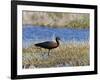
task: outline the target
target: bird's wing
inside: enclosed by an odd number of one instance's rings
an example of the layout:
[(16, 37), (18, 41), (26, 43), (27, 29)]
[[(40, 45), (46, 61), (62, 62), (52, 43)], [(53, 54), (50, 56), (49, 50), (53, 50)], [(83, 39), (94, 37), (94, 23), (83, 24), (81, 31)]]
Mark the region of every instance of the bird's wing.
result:
[(48, 41), (44, 42), (35, 44), (35, 46), (47, 48), (51, 47), (56, 46), (55, 42), (51, 41)]

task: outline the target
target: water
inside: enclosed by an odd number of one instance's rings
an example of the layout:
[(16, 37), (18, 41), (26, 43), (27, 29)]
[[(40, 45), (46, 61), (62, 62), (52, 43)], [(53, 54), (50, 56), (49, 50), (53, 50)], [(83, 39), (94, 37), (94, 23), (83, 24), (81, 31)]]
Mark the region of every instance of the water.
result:
[(23, 47), (27, 47), (33, 43), (34, 43), (50, 40), (54, 40), (56, 36), (59, 36), (61, 39), (61, 41), (66, 42), (71, 41), (75, 41), (79, 42), (84, 41), (88, 41), (89, 39), (89, 29), (77, 29), (63, 28), (55, 28), (43, 27), (37, 26), (25, 25), (27, 26), (24, 25), (22, 29), (23, 33), (22, 31), (23, 39), (22, 37)]

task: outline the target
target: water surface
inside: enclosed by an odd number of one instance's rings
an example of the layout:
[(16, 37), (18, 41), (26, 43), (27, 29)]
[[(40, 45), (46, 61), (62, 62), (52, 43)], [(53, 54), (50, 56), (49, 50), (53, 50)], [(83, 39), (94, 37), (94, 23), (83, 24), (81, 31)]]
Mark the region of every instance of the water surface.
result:
[(53, 40), (56, 36), (59, 36), (60, 37), (62, 42), (77, 41), (75, 42), (89, 41), (89, 29), (79, 29), (65, 28), (56, 28), (44, 27), (36, 26), (28, 25), (24, 25), (22, 29), (23, 33), (22, 31), (23, 38), (22, 36), (23, 47), (27, 47), (33, 43), (36, 43), (49, 40)]

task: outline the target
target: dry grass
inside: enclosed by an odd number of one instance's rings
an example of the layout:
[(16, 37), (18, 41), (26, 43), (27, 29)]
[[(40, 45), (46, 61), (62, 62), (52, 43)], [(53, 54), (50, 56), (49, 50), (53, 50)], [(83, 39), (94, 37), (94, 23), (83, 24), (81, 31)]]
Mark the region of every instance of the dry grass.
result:
[(87, 43), (79, 43), (81, 44), (73, 43), (70, 43), (66, 44), (61, 44), (58, 48), (51, 50), (49, 57), (47, 53), (49, 51), (45, 49), (40, 49), (34, 46), (34, 45), (28, 48), (23, 48), (23, 58), (22, 56), (23, 61), (22, 59), (23, 68), (38, 68), (53, 67), (61, 67), (65, 66), (63, 67), (68, 66), (85, 66), (89, 65), (89, 44)]
[(87, 13), (70, 13), (64, 12), (66, 13), (62, 12), (44, 12), (38, 11), (40, 12), (36, 11), (23, 11), (23, 25), (29, 25), (38, 26), (36, 25), (44, 27), (47, 26), (45, 27), (49, 26), (48, 27), (56, 28), (54, 27), (59, 28), (63, 27), (68, 28), (81, 28), (79, 29), (89, 28), (89, 23), (90, 25), (89, 21), (90, 22), (89, 14)]

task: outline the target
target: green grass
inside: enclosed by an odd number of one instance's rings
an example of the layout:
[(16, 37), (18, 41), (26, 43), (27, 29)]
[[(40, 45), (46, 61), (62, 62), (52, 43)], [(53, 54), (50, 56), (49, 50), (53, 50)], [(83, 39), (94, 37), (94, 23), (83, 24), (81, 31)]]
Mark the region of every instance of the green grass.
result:
[(65, 66), (63, 67), (67, 66), (65, 67), (72, 66), (85, 66), (89, 65), (89, 44), (87, 43), (78, 43), (80, 44), (74, 43), (70, 43), (66, 44), (61, 44), (58, 48), (51, 50), (49, 57), (47, 54), (48, 50), (44, 49), (40, 49), (36, 47), (33, 45), (28, 48), (23, 48), (23, 52), (22, 56), (23, 54), (22, 59), (23, 59), (22, 62), (24, 68), (44, 68), (49, 67), (47, 68), (52, 67), (61, 67)]

